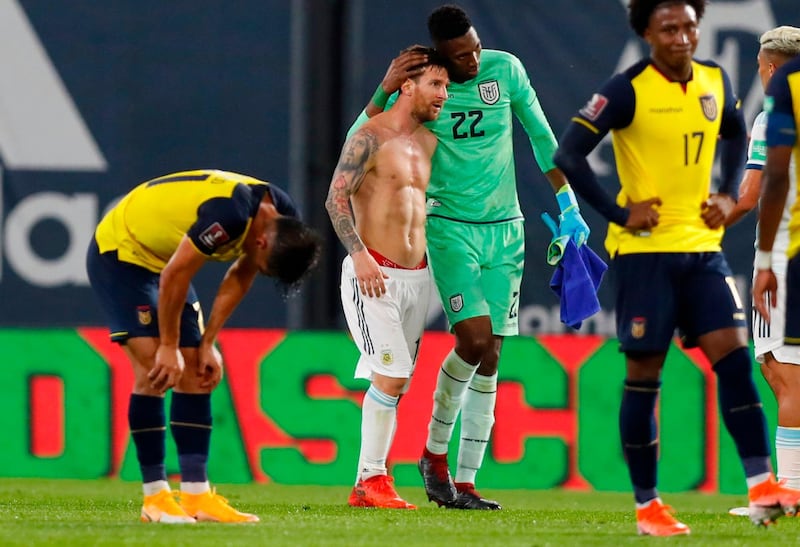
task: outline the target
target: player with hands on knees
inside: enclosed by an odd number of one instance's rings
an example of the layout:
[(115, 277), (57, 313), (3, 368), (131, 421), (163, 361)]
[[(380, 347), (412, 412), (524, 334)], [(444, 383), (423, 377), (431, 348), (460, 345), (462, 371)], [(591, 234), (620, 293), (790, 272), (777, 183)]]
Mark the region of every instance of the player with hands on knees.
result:
[[(212, 424), (211, 393), (223, 377), (223, 360), (215, 345), (218, 334), (259, 273), (274, 278), (288, 294), (318, 262), (321, 240), (315, 231), (299, 220), (298, 212), (289, 195), (276, 186), (248, 176), (217, 170), (197, 170), (170, 174), (141, 183), (106, 214), (97, 227), (87, 254), (87, 271), (92, 288), (110, 321), (111, 341), (121, 344), (134, 370), (134, 384), (129, 403), (128, 420), (142, 475), (144, 499), (140, 518), (146, 522), (193, 523), (197, 520), (223, 522), (257, 522), (258, 516), (237, 511), (209, 485), (207, 470)], [(218, 288), (206, 326), (192, 279), (207, 261), (232, 262)], [(166, 421), (164, 395), (172, 390), (169, 423), (177, 449), (181, 478), (179, 501), (168, 485), (165, 463)]]

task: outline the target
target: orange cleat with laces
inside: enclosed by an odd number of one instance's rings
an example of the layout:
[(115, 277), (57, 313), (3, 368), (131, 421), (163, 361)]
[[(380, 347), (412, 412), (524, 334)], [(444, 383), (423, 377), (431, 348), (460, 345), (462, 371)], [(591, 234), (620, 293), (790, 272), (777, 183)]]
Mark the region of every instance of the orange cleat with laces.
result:
[(643, 508), (636, 510), (637, 530), (640, 535), (663, 536), (686, 535), (690, 534), (690, 530), (688, 526), (675, 519), (672, 515), (672, 508), (662, 503), (660, 499), (654, 499), (648, 505)]
[(190, 524), (195, 523), (195, 519), (184, 511), (176, 501), (173, 492), (169, 490), (163, 490), (155, 494), (144, 496), (144, 500), (141, 512), (141, 522), (156, 522), (168, 524)]
[(800, 501), (800, 491), (784, 486), (786, 480), (776, 481), (773, 475), (768, 479), (750, 488), (748, 492), (749, 504), (749, 517), (754, 524), (765, 526), (771, 524), (779, 517), (785, 515), (794, 516), (797, 512)]
[(179, 493), (181, 507), (190, 515), (199, 521), (204, 521), (228, 523), (239, 523), (258, 522), (259, 518), (252, 514), (239, 512), (228, 504), (228, 500), (222, 496), (216, 493), (216, 488), (201, 494), (193, 494), (182, 492)]
[(396, 491), (393, 485), (393, 478), (383, 475), (377, 475), (364, 480), (359, 481), (352, 491), (348, 501), (349, 505), (355, 507), (372, 507), (398, 509), (416, 509), (415, 505), (409, 503), (402, 499)]

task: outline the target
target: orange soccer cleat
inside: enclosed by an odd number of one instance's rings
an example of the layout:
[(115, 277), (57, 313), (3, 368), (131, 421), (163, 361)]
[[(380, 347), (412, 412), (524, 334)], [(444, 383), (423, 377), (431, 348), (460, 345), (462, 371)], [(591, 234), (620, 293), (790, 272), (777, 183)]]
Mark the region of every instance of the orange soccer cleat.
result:
[(252, 514), (239, 512), (228, 504), (228, 500), (222, 496), (216, 493), (216, 488), (201, 494), (193, 494), (182, 492), (179, 493), (181, 507), (190, 515), (197, 519), (197, 521), (206, 521), (228, 523), (243, 523), (258, 522), (259, 518)]
[(771, 475), (768, 479), (750, 488), (748, 492), (749, 504), (749, 516), (752, 522), (757, 525), (768, 525), (784, 514), (792, 516), (796, 514), (800, 503), (800, 491), (785, 487), (785, 480), (777, 481)]
[(349, 505), (355, 507), (372, 507), (398, 509), (416, 509), (415, 505), (409, 503), (402, 499), (396, 491), (393, 485), (393, 478), (383, 475), (377, 475), (364, 480), (360, 480), (353, 489), (348, 500)]
[(186, 513), (176, 501), (173, 494), (170, 490), (163, 490), (155, 494), (144, 496), (144, 500), (141, 512), (141, 522), (156, 522), (168, 524), (195, 523), (195, 519)]
[(663, 536), (686, 535), (690, 534), (690, 530), (688, 526), (675, 519), (672, 515), (672, 508), (662, 503), (660, 499), (656, 498), (643, 508), (636, 510), (637, 528), (639, 535)]

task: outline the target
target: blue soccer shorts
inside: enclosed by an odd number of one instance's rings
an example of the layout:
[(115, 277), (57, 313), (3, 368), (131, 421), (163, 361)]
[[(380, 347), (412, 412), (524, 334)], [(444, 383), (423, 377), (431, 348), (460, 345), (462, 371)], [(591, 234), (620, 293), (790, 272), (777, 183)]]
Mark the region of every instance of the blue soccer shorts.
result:
[[(110, 333), (112, 341), (124, 344), (127, 339), (138, 337), (159, 338), (158, 315), (158, 300), (160, 275), (137, 265), (119, 261), (115, 251), (100, 254), (96, 241), (92, 238), (87, 255), (87, 271), (91, 285), (101, 305), (109, 319)], [(180, 328), (180, 347), (198, 347), (202, 336), (203, 319), (199, 301), (194, 287), (190, 285), (181, 317)]]
[(747, 326), (745, 313), (730, 269), (722, 252), (699, 252), (695, 253), (643, 253), (619, 255), (610, 261), (616, 288), (616, 308), (617, 334), (622, 352), (666, 352), (678, 329), (691, 347), (700, 336), (723, 328)]

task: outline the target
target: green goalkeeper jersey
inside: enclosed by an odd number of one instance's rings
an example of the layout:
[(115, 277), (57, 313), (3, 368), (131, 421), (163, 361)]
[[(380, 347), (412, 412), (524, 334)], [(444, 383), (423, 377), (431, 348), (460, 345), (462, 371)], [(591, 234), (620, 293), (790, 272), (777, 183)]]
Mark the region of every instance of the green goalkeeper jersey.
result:
[(439, 143), (432, 161), (432, 170), (428, 193), (428, 215), (470, 222), (499, 222), (520, 219), (522, 215), (517, 194), (513, 148), (513, 130), (512, 113), (519, 119), (529, 137), (537, 163), (544, 173), (555, 167), (552, 159), (557, 146), (557, 142), (523, 66), (519, 59), (510, 53), (494, 50), (482, 50), (479, 74), (475, 78), (463, 83), (452, 82), (448, 89), (448, 98), (438, 119), (425, 125), (438, 136)]

